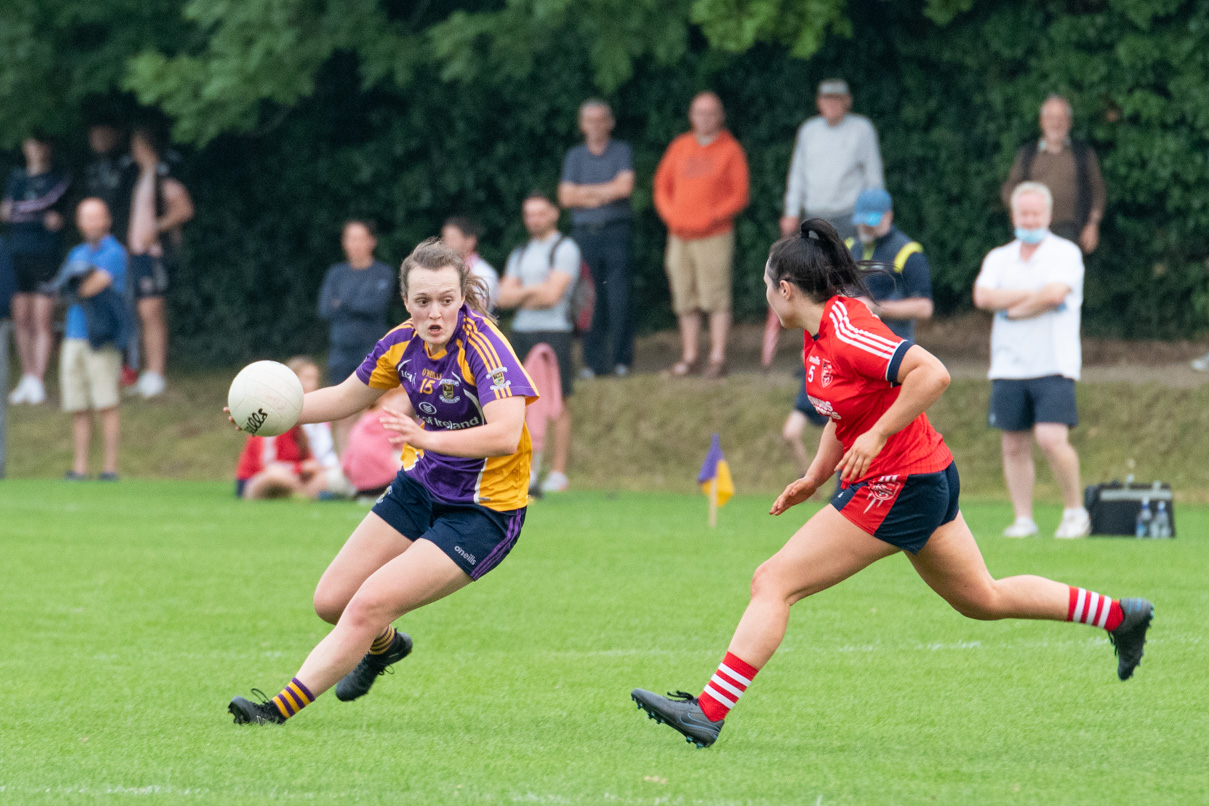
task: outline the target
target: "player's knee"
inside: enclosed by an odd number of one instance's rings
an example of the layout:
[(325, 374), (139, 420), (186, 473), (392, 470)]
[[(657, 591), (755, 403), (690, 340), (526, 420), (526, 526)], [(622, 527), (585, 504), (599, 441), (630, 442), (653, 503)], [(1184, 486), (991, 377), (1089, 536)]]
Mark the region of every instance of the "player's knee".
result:
[(313, 604), (316, 614), (324, 621), (331, 624), (337, 624), (347, 604), (347, 597), (338, 595), (338, 593), (321, 585), (316, 589), (313, 599)]
[(1045, 454), (1051, 455), (1069, 448), (1069, 441), (1066, 435), (1062, 433), (1040, 432), (1036, 437), (1038, 445)]
[(389, 612), (389, 603), (381, 600), (375, 596), (361, 594), (353, 597), (344, 608), (343, 612), (339, 618), (341, 625), (355, 629), (373, 631), (376, 635), (391, 619)]
[(754, 599), (772, 596), (779, 597), (784, 595), (775, 563), (775, 557), (761, 564), (754, 572), (751, 583), (751, 598)]
[(968, 618), (978, 620), (995, 620), (1002, 617), (994, 590), (979, 590), (965, 592), (955, 595), (946, 597), (946, 601), (959, 613)]

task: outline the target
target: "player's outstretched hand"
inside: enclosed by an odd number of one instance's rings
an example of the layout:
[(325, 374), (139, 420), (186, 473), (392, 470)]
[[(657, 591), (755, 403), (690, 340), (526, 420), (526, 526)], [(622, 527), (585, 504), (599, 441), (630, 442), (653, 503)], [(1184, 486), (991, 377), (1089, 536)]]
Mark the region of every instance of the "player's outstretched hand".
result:
[(790, 483), (776, 500), (770, 510), (770, 514), (775, 516), (809, 499), (818, 488), (819, 484), (803, 478)]
[(231, 415), (228, 407), (224, 406), (222, 411), (227, 414), (228, 419), (231, 424), (234, 425), (237, 431), (243, 431), (235, 421)]
[(399, 436), (391, 436), (388, 440), (392, 446), (398, 447), (408, 443), (417, 449), (423, 447), (420, 442), (426, 432), (421, 428), (417, 421), (410, 416), (398, 410), (383, 406), (380, 410), (379, 422), (387, 429), (396, 432)]
[(863, 476), (886, 443), (887, 438), (876, 431), (871, 429), (857, 438), (850, 449), (843, 457), (835, 470), (841, 473), (841, 479), (845, 482), (854, 482)]

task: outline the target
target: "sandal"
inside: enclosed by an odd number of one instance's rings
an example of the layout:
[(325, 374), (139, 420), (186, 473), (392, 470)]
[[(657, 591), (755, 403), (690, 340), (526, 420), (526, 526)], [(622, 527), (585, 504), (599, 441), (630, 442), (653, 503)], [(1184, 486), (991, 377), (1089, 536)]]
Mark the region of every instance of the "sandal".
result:
[(676, 363), (664, 371), (664, 376), (675, 378), (683, 378), (697, 373), (697, 361), (690, 362), (682, 360)]

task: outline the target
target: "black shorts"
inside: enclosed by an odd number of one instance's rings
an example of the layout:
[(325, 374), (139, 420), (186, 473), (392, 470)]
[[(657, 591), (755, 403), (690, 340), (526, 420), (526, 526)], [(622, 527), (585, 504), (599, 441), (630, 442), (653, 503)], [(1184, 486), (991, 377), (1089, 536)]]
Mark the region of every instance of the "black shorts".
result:
[(1007, 431), (1028, 431), (1035, 423), (1055, 423), (1074, 427), (1078, 423), (1074, 380), (1059, 375), (1017, 380), (1013, 379), (993, 379), (990, 399), (988, 421), (990, 426)]
[(155, 298), (164, 296), (169, 286), (169, 280), (166, 262), (162, 258), (158, 258), (147, 255), (130, 255), (129, 260), (130, 276), (135, 299)]
[(884, 476), (841, 489), (830, 502), (848, 520), (872, 536), (914, 554), (922, 549), (932, 534), (940, 527), (954, 520), (959, 510), (960, 479), (955, 464), (951, 462), (945, 469), (937, 472), (902, 476)]
[(411, 540), (424, 539), (436, 545), (473, 580), (477, 580), (496, 567), (509, 553), (519, 537), (527, 509), (500, 512), (472, 503), (450, 503), (434, 499), (426, 488), (401, 470), (371, 510), (398, 532)]
[(48, 283), (56, 276), (60, 263), (54, 254), (22, 253), (15, 253), (11, 256), (16, 285), (16, 294), (26, 294), (45, 293), (42, 289), (43, 284)]
[(571, 332), (555, 331), (517, 331), (513, 330), (508, 337), (516, 355), (523, 363), (531, 349), (539, 343), (546, 343), (553, 349), (558, 363), (562, 395), (565, 400), (573, 395), (573, 378), (572, 345), (573, 337)]
[(802, 379), (802, 383), (795, 400), (795, 409), (805, 415), (808, 421), (813, 425), (821, 428), (826, 426), (830, 419), (818, 412), (808, 398), (805, 381), (805, 377), (803, 374)]

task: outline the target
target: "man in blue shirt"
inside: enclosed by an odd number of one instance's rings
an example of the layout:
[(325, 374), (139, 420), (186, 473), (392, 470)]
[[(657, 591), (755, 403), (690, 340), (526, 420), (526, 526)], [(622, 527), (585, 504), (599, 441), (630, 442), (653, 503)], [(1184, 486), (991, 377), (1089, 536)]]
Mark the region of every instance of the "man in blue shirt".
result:
[(68, 480), (86, 480), (93, 411), (99, 413), (103, 442), (103, 464), (99, 480), (116, 481), (119, 434), (119, 385), (122, 359), (120, 347), (129, 333), (124, 325), (125, 307), (123, 303), (127, 270), (127, 253), (110, 233), (111, 219), (107, 206), (98, 198), (87, 198), (77, 207), (76, 224), (86, 241), (69, 252), (66, 266), (78, 268), (75, 302), (68, 308), (60, 359), (60, 384), (63, 410), (73, 415), (73, 466), (66, 476)]

